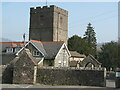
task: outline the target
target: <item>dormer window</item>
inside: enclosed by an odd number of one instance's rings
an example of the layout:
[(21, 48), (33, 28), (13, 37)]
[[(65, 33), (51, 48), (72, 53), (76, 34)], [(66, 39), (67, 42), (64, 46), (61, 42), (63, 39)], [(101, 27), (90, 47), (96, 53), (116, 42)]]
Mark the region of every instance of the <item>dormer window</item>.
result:
[(13, 48), (7, 48), (7, 53), (13, 53)]
[(33, 51), (33, 56), (40, 56), (40, 52), (38, 51)]

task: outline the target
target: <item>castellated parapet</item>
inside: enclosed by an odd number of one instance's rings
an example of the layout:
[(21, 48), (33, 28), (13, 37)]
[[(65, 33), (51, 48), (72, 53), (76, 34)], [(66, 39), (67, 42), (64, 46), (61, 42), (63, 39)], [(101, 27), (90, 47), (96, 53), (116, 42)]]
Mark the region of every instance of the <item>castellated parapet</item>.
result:
[(30, 22), (29, 35), (29, 39), (37, 40), (42, 41), (64, 41), (67, 45), (68, 33), (68, 11), (65, 10), (58, 7), (54, 5), (49, 6), (51, 7), (46, 6), (40, 7), (34, 7), (30, 8)]
[(39, 7), (34, 7), (30, 8), (31, 12), (31, 13), (35, 13), (46, 12), (62, 12), (60, 13), (66, 16), (68, 16), (68, 11), (58, 7), (54, 5), (49, 6), (51, 7), (47, 6)]

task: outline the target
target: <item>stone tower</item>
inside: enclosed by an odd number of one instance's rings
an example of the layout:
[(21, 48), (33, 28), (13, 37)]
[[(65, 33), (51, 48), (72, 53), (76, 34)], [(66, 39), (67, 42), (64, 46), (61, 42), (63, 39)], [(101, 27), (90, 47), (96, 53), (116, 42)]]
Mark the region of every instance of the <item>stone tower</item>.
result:
[(51, 7), (46, 6), (33, 8), (30, 8), (30, 21), (29, 36), (29, 40), (32, 39), (32, 40), (45, 41), (64, 41), (67, 45), (68, 33), (68, 11), (65, 10), (60, 8), (53, 5), (49, 6)]

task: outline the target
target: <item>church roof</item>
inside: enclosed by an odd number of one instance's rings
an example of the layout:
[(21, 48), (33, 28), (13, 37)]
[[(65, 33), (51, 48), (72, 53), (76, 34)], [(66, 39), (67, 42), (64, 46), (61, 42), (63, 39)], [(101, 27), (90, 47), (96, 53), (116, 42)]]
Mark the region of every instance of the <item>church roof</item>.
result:
[[(42, 53), (45, 59), (54, 59), (62, 46), (64, 43), (63, 41), (57, 41), (43, 42), (34, 40), (30, 40), (26, 45), (30, 44), (29, 43), (33, 44), (33, 45), (36, 49)], [(18, 51), (17, 55), (19, 53)]]

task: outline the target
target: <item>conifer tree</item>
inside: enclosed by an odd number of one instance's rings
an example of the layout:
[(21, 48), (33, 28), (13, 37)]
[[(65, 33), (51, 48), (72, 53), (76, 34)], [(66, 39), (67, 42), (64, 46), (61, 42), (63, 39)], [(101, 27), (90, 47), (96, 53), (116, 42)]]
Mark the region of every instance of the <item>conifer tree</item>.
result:
[(87, 29), (84, 35), (84, 38), (89, 47), (88, 53), (91, 54), (96, 57), (96, 49), (97, 43), (96, 38), (96, 34), (93, 27), (92, 28), (91, 23), (89, 23), (87, 27)]

